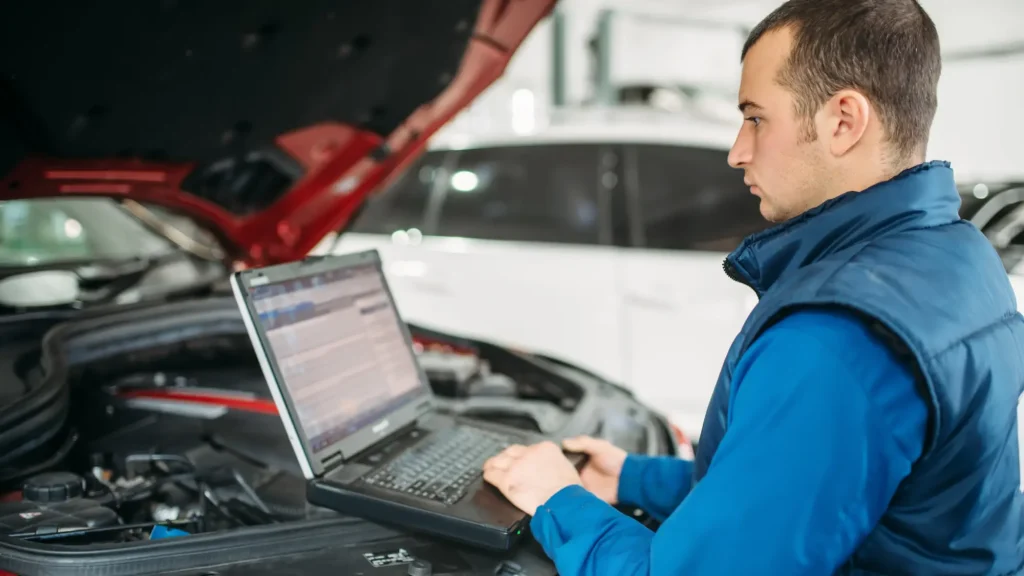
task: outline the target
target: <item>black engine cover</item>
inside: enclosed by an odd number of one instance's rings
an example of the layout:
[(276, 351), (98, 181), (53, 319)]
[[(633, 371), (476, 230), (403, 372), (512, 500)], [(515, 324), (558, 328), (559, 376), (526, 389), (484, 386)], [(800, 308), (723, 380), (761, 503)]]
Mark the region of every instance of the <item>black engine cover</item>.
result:
[(82, 498), (77, 498), (53, 504), (24, 501), (0, 504), (0, 534), (39, 535), (73, 531), (88, 528), (97, 528), (117, 525), (120, 520), (116, 512), (93, 500)]

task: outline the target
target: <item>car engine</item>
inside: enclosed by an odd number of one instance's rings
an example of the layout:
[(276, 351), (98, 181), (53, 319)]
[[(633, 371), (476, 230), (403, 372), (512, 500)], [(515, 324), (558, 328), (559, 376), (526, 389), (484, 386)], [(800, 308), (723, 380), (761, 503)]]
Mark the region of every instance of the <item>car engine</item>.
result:
[[(66, 412), (53, 411), (45, 422), (51, 440), (22, 455), (23, 466), (0, 471), (0, 535), (34, 542), (71, 545), (124, 543), (220, 532), (243, 527), (340, 517), (337, 513), (306, 503), (304, 480), (236, 311), (231, 301), (212, 301), (121, 312), (63, 324), (46, 333), (42, 350), (20, 350), (9, 366), (28, 392), (49, 391), (39, 397), (66, 404)], [(671, 443), (653, 417), (617, 387), (554, 361), (414, 328), (418, 359), (432, 384), (439, 410), (503, 423), (546, 434), (585, 433), (602, 436), (633, 452), (665, 452)]]

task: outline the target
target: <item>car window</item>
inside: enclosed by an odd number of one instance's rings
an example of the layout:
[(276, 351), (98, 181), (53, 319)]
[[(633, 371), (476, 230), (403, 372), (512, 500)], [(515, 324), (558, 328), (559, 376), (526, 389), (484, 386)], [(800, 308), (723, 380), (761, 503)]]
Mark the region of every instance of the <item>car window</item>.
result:
[(639, 187), (639, 209), (646, 247), (662, 249), (728, 251), (734, 249), (744, 237), (769, 226), (759, 212), (759, 201), (744, 184), (742, 171), (731, 168), (727, 162), (727, 151), (675, 145), (636, 145), (635, 150), (637, 182)]
[(412, 163), (386, 187), (375, 193), (367, 200), (363, 209), (348, 229), (353, 232), (372, 234), (391, 234), (396, 231), (414, 228), (422, 228), (426, 206), (436, 179), (439, 177), (445, 152), (431, 150)]
[(431, 232), (438, 235), (498, 240), (585, 244), (599, 244), (598, 161), (600, 145), (559, 144), (497, 147), (465, 150), (455, 153), (441, 191), (443, 198), (436, 226)]
[(68, 261), (111, 260), (154, 256), (171, 251), (175, 248), (169, 241), (153, 232), (108, 198), (55, 198), (5, 201), (0, 203), (0, 266), (29, 266)]

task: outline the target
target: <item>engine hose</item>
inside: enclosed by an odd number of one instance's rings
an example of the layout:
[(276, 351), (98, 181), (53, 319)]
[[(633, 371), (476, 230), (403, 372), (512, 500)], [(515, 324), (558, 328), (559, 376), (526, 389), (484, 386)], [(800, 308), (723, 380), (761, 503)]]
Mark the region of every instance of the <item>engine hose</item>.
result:
[(21, 482), (30, 477), (48, 470), (58, 465), (68, 456), (79, 440), (79, 433), (75, 430), (71, 430), (61, 445), (56, 451), (43, 461), (12, 469), (0, 470), (0, 489), (8, 485), (20, 487)]
[(273, 514), (265, 502), (259, 496), (249, 483), (248, 483), (237, 469), (232, 468), (231, 471), (234, 479), (257, 507), (263, 512), (269, 515)]

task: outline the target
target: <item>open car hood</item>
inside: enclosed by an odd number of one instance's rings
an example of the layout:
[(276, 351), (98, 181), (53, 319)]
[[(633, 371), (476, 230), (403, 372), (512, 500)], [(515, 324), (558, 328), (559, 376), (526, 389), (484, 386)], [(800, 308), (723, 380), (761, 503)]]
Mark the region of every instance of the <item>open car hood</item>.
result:
[(157, 0), (60, 3), (59, 9), (42, 2), (5, 3), (0, 16), (0, 199), (93, 194), (161, 206), (190, 216), (219, 236), (235, 262), (259, 265), (304, 257), (326, 235), (343, 227), (369, 193), (421, 152), (428, 138), (499, 77), (522, 40), (551, 9), (556, 0), (382, 0), (378, 2), (243, 0), (216, 2)]

